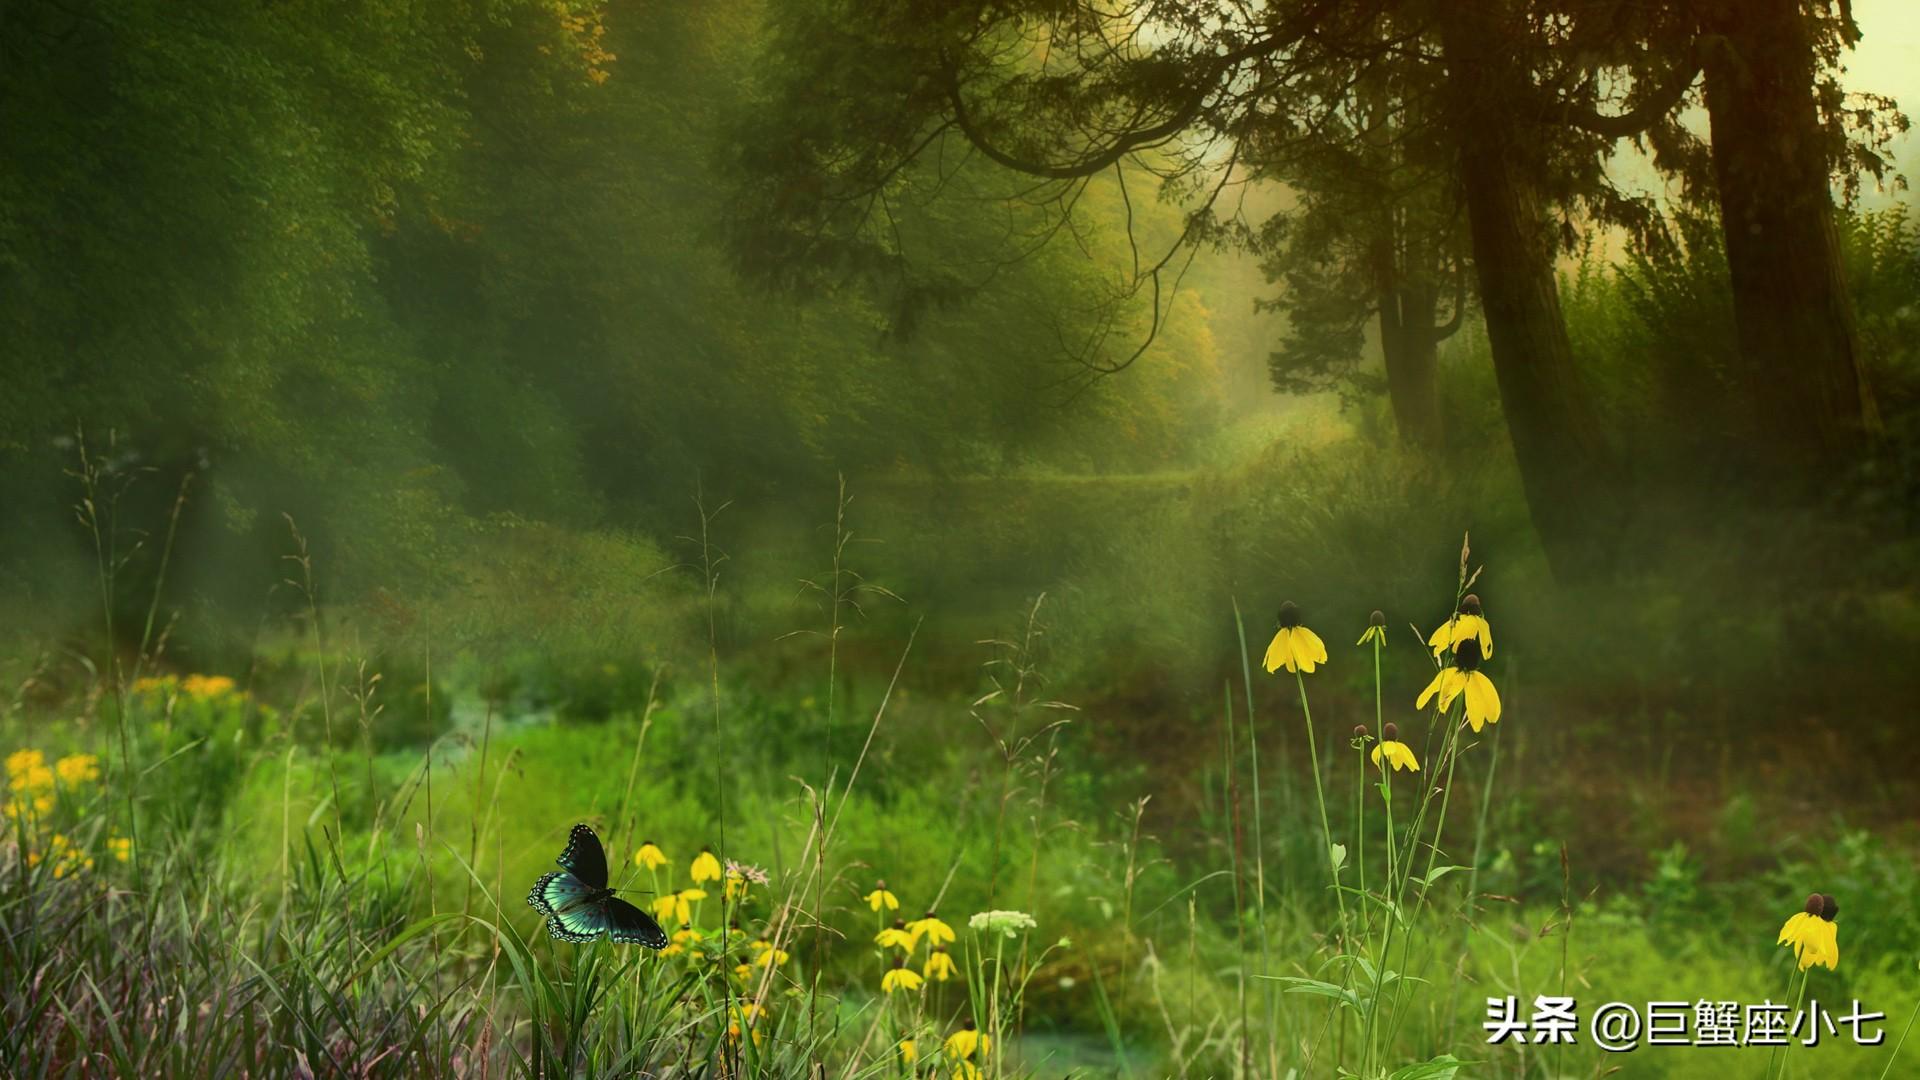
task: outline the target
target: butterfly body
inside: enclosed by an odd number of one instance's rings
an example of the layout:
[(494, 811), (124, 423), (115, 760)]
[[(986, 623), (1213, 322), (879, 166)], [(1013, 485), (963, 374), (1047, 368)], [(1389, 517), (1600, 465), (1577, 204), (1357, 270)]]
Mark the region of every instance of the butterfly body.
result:
[(556, 862), (564, 869), (544, 874), (535, 882), (526, 902), (547, 917), (547, 928), (551, 937), (574, 943), (588, 943), (604, 932), (615, 943), (639, 944), (655, 950), (667, 946), (668, 937), (652, 916), (617, 896), (608, 885), (608, 868), (603, 847), (591, 827), (580, 823), (573, 828), (568, 845)]

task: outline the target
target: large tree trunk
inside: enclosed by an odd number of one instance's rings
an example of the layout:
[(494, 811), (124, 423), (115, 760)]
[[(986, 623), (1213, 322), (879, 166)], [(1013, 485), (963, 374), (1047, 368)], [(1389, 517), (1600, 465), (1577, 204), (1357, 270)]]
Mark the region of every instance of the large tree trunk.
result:
[[(1877, 419), (1862, 367), (1854, 309), (1842, 268), (1822, 129), (1815, 102), (1815, 61), (1809, 29), (1798, 0), (1719, 0), (1708, 5), (1708, 30), (1719, 36), (1705, 60), (1705, 95), (1744, 380), (1759, 445), (1797, 457), (1804, 466), (1828, 463), (1858, 450)], [(1782, 464), (1769, 454), (1767, 466)]]
[(1441, 336), (1433, 323), (1437, 305), (1437, 290), (1423, 282), (1382, 289), (1380, 296), (1380, 333), (1388, 391), (1399, 437), (1404, 445), (1419, 450), (1437, 450), (1442, 437), (1437, 379), (1437, 346)]
[(1555, 575), (1565, 579), (1589, 578), (1602, 570), (1613, 540), (1605, 523), (1618, 521), (1619, 505), (1610, 497), (1615, 480), (1611, 454), (1588, 393), (1578, 376), (1557, 291), (1554, 237), (1539, 186), (1538, 157), (1519, 122), (1513, 103), (1526, 99), (1524, 60), (1503, 46), (1505, 13), (1480, 1), (1448, 5), (1442, 26), (1450, 120), (1467, 211), (1477, 280), (1501, 400), (1530, 513)]

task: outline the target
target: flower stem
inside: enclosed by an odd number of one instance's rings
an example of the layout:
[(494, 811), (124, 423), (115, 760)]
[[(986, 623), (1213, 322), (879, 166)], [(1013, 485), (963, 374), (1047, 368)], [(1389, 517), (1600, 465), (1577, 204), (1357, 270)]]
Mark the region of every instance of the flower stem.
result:
[(1304, 686), (1304, 675), (1295, 670), (1306, 728), (1317, 803), (1322, 821), (1325, 857), (1329, 867), (1331, 884), (1338, 903), (1343, 940), (1347, 935), (1347, 914), (1340, 886), (1338, 865), (1334, 860), (1330, 821), (1327, 813), (1320, 770), (1317, 757), (1317, 747), (1308, 699)]
[(1880, 1075), (1880, 1080), (1884, 1080), (1890, 1074), (1892, 1066), (1897, 1059), (1907, 1037), (1914, 1025), (1916, 1018), (1920, 1018), (1920, 1000), (1917, 1000), (1899, 1039), (1896, 1043), (1886, 1065)]

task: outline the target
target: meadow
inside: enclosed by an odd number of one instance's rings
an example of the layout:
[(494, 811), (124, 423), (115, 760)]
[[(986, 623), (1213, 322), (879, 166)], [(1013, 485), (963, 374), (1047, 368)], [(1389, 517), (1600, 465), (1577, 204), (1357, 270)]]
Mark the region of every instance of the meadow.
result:
[[(1587, 719), (1560, 681), (1587, 677), (1563, 644), (1536, 660), (1521, 592), (1502, 619), (1503, 576), (1469, 545), (1444, 553), (1435, 583), (1383, 572), (1375, 596), (1409, 588), (1439, 601), (1384, 615), (1330, 597), (1282, 611), (1283, 633), (1239, 598), (1163, 630), (1225, 638), (1227, 666), (1209, 695), (1175, 656), (1143, 678), (1094, 681), (1163, 646), (1088, 618), (1081, 587), (1036, 594), (1004, 616), (925, 613), (869, 572), (892, 556), (852, 528), (860, 506), (842, 482), (832, 523), (802, 532), (793, 556), (825, 570), (780, 586), (719, 546), (729, 529), (780, 529), (698, 502), (676, 556), (631, 538), (591, 559), (555, 558), (556, 536), (474, 548), (464, 599), (410, 609), (401, 598), (326, 610), (298, 528), (288, 530), (284, 616), (263, 622), (229, 671), (182, 668), (186, 630), (149, 614), (133, 649), (98, 669), (49, 650), (16, 666), (7, 723), (8, 832), (0, 857), (8, 982), (4, 1055), (15, 1075), (1170, 1076), (1894, 1076), (1915, 1008), (1920, 894), (1909, 819), (1864, 794), (1865, 765), (1829, 777), (1810, 753), (1798, 763), (1813, 808), (1736, 774), (1764, 760), (1695, 761), (1725, 733), (1684, 716)], [(523, 898), (581, 821), (596, 828), (619, 888), (672, 934), (668, 948), (555, 941)], [(1879, 1045), (1857, 1046), (1845, 1025), (1788, 1049), (1750, 1044), (1699, 1002), (1881, 1011)], [(1680, 1009), (1688, 1039), (1729, 1029), (1731, 1045), (1601, 1050), (1587, 1014), (1610, 1001)], [(1572, 1043), (1488, 1042), (1489, 1001), (1511, 995), (1526, 1022), (1538, 995), (1574, 997), (1582, 1013)], [(1840, 967), (1801, 970), (1776, 937), (1810, 890), (1838, 896)], [(1088, 498), (1162, 502), (1168, 482), (1150, 479)], [(149, 595), (110, 610), (158, 610)]]

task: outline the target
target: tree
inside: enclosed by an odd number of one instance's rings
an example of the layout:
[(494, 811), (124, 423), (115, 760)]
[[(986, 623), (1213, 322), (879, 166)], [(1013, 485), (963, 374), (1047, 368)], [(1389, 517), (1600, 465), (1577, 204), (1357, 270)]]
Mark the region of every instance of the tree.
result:
[[(873, 212), (917, 161), (983, 157), (1025, 177), (1024, 200), (1054, 209), (1060, 233), (1095, 177), (1145, 171), (1160, 176), (1163, 195), (1189, 208), (1176, 244), (1141, 257), (1125, 295), (1141, 297), (1159, 328), (1165, 277), (1177, 276), (1183, 246), (1247, 241), (1252, 229), (1216, 208), (1229, 184), (1273, 166), (1332, 127), (1361, 74), (1380, 64), (1417, 64), (1434, 90), (1427, 107), (1466, 205), (1475, 268), (1504, 409), (1534, 522), (1556, 570), (1579, 575), (1598, 566), (1615, 478), (1600, 421), (1574, 367), (1556, 292), (1554, 256), (1573, 233), (1569, 217), (1579, 205), (1615, 221), (1649, 217), (1644, 207), (1614, 196), (1604, 179), (1604, 155), (1615, 139), (1672, 110), (1678, 93), (1652, 100), (1665, 83), (1636, 79), (1627, 117), (1599, 117), (1601, 132), (1571, 122), (1556, 89), (1570, 86), (1579, 112), (1598, 97), (1595, 81), (1574, 81), (1591, 66), (1586, 52), (1563, 45), (1588, 23), (1520, 0), (1470, 4), (1296, 2), (1255, 9), (1196, 2), (1154, 5), (1150, 24), (1131, 10), (1049, 0), (989, 4), (829, 2), (784, 9), (776, 34), (766, 116), (751, 135), (744, 253), (790, 267), (838, 246), (832, 266), (851, 274), (873, 269), (881, 232)], [(1082, 362), (1099, 375), (1124, 370), (1141, 354), (1104, 339)]]
[[(1438, 381), (1437, 346), (1461, 326), (1466, 309), (1468, 268), (1466, 241), (1450, 157), (1432, 122), (1432, 66), (1388, 56), (1356, 73), (1333, 58), (1313, 66), (1321, 87), (1306, 96), (1339, 102), (1320, 123), (1299, 126), (1306, 136), (1252, 157), (1265, 165), (1259, 176), (1282, 183), (1298, 198), (1295, 207), (1269, 217), (1253, 240), (1271, 280), (1283, 283), (1283, 294), (1269, 306), (1287, 311), (1290, 332), (1268, 362), (1274, 387), (1290, 394), (1338, 387), (1345, 398), (1385, 388), (1401, 443), (1428, 452), (1438, 447), (1442, 433)], [(1373, 378), (1358, 367), (1368, 320), (1375, 321), (1385, 378)], [(1353, 92), (1342, 92), (1337, 82), (1353, 77)]]
[[(1698, 17), (1710, 44), (1705, 53), (1705, 101), (1710, 121), (1712, 178), (1723, 226), (1745, 388), (1767, 468), (1831, 465), (1857, 452), (1878, 423), (1836, 231), (1829, 179), (1836, 170), (1852, 175), (1860, 168), (1883, 171), (1885, 163), (1869, 144), (1848, 147), (1835, 71), (1839, 51), (1859, 38), (1847, 5), (1793, 0), (1701, 0)], [(1871, 102), (1853, 117), (1873, 125), (1881, 102)]]

